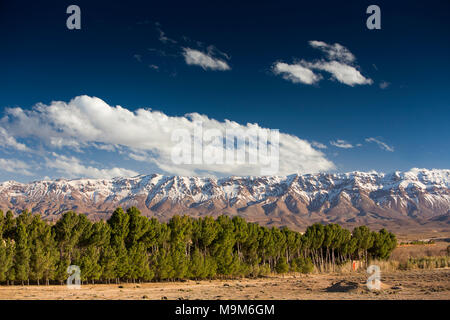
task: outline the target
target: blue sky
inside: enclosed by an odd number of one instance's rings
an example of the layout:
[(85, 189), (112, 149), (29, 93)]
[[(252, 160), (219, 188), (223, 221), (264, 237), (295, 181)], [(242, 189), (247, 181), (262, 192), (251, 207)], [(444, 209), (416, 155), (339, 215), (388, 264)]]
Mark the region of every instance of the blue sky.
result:
[[(120, 119), (117, 104), (132, 112), (142, 108), (156, 109), (173, 120), (190, 113), (197, 113), (222, 123), (226, 119), (242, 124), (254, 123), (263, 128), (279, 129), (285, 139), (292, 135), (298, 138), (289, 148), (299, 148), (299, 167), (294, 160), (282, 158), (285, 173), (323, 171), (337, 172), (374, 170), (386, 172), (413, 168), (449, 168), (450, 114), (450, 41), (450, 3), (442, 1), (376, 1), (381, 9), (381, 30), (367, 30), (365, 9), (373, 2), (359, 1), (303, 3), (299, 1), (260, 1), (252, 3), (199, 1), (185, 2), (128, 1), (124, 4), (98, 1), (0, 1), (0, 8), (0, 71), (0, 180), (30, 181), (35, 179), (65, 177), (103, 177), (139, 173), (197, 174), (200, 170), (184, 170), (163, 160), (158, 145), (159, 133), (145, 132), (153, 143), (142, 145), (131, 136), (124, 143), (121, 138), (131, 131), (120, 126), (117, 140), (109, 139), (111, 127), (89, 136), (87, 132), (101, 126), (100, 119), (82, 133), (60, 127), (63, 115), (110, 110)], [(81, 30), (67, 30), (65, 9), (72, 3), (81, 7)], [(245, 168), (234, 167), (223, 170), (206, 169), (208, 175), (245, 174)], [(340, 70), (326, 71), (333, 62), (351, 69), (345, 80), (336, 78)], [(303, 82), (287, 71), (297, 66), (307, 69), (303, 75), (317, 77)], [(189, 60), (189, 53), (199, 53), (210, 60)], [(92, 98), (80, 99), (70, 105), (70, 100), (85, 95)], [(17, 110), (27, 116), (26, 121), (17, 116)], [(62, 101), (66, 103), (58, 107), (51, 101)], [(134, 112), (130, 121), (140, 121)], [(343, 52), (355, 57), (347, 61)], [(355, 80), (352, 76), (358, 72), (361, 78)], [(38, 102), (44, 105), (37, 111)]]

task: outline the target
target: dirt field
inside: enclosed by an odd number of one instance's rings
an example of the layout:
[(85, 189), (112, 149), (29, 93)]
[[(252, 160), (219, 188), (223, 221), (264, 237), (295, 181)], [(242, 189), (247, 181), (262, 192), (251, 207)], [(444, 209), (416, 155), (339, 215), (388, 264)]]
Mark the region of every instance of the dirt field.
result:
[(108, 285), (84, 285), (79, 289), (69, 289), (65, 286), (0, 286), (0, 299), (68, 299), (73, 300), (82, 299), (86, 300), (105, 299), (164, 299), (218, 299), (222, 300), (231, 299), (251, 300), (256, 299), (396, 299), (441, 299), (450, 300), (450, 268), (445, 269), (401, 271), (382, 274), (382, 285), (380, 291), (369, 291), (365, 284), (367, 277), (365, 273), (345, 274), (319, 274), (261, 278), (262, 279), (195, 281), (160, 283)]

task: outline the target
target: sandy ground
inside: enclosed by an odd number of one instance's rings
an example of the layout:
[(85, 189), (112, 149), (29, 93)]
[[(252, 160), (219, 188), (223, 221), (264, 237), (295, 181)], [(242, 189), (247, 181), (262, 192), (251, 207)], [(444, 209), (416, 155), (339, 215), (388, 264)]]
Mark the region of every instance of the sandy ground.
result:
[(230, 299), (252, 300), (269, 299), (304, 299), (308, 300), (325, 299), (439, 299), (450, 300), (450, 268), (446, 269), (399, 271), (382, 274), (382, 285), (380, 291), (371, 291), (366, 288), (367, 275), (363, 273), (345, 274), (320, 274), (270, 277), (255, 279), (198, 281), (134, 284), (108, 285), (84, 285), (79, 289), (69, 289), (65, 286), (0, 286), (0, 299), (52, 299), (86, 300), (107, 299), (153, 299), (157, 300), (186, 299), (190, 300), (201, 299), (225, 300)]

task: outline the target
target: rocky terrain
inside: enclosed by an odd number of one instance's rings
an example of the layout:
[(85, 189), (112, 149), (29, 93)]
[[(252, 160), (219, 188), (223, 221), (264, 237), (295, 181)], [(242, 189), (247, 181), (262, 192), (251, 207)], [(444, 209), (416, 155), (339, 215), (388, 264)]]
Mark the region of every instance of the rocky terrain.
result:
[(222, 214), (239, 215), (248, 220), (270, 226), (287, 226), (300, 231), (313, 222), (336, 223), (349, 227), (364, 224), (377, 228), (386, 227), (394, 230), (400, 228), (450, 230), (450, 170), (412, 169), (406, 172), (396, 172), (387, 174), (374, 172), (356, 172), (337, 174), (322, 173), (318, 174), (294, 175), (279, 177), (240, 177), (216, 178), (151, 175), (142, 175), (130, 178), (57, 180), (53, 181), (37, 181), (25, 184), (12, 181), (0, 183), (0, 208), (4, 211), (10, 209), (17, 213), (25, 209), (41, 214), (46, 220), (57, 220), (63, 212), (71, 210), (87, 214), (89, 218), (95, 220), (107, 218), (118, 205), (124, 208), (135, 206), (141, 210), (143, 214), (165, 220), (176, 214), (187, 214), (193, 216), (211, 215), (216, 216)]

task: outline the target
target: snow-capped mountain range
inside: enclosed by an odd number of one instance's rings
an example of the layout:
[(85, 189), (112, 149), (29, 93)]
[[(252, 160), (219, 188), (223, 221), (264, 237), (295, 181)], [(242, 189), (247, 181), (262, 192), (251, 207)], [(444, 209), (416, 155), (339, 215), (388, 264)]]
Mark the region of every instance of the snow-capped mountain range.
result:
[(240, 215), (248, 220), (266, 225), (285, 226), (300, 230), (314, 222), (337, 223), (346, 226), (365, 224), (377, 227), (430, 227), (450, 228), (450, 170), (411, 169), (410, 171), (385, 174), (374, 172), (356, 172), (337, 174), (322, 173), (317, 174), (292, 175), (280, 177), (236, 177), (220, 178), (153, 175), (142, 175), (130, 178), (57, 180), (51, 181), (37, 181), (25, 184), (13, 181), (0, 183), (0, 207), (4, 212), (9, 209), (17, 213), (25, 209), (40, 214), (49, 220), (56, 220), (64, 212), (71, 210), (86, 214), (94, 220), (108, 217), (116, 207), (121, 206), (125, 209), (135, 205), (143, 214), (165, 220), (176, 214), (187, 214), (193, 216), (211, 215), (216, 216), (221, 214)]

